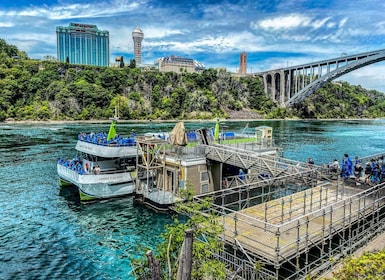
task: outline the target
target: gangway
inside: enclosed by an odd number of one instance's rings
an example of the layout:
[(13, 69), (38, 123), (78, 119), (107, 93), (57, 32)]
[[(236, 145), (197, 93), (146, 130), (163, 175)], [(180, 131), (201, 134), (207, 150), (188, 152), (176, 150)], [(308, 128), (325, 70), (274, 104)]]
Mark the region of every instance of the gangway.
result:
[(277, 177), (283, 175), (292, 174), (312, 170), (316, 171), (313, 166), (309, 166), (297, 161), (294, 161), (280, 157), (275, 151), (269, 150), (256, 150), (241, 148), (228, 145), (214, 144), (209, 145), (200, 145), (205, 151), (205, 155), (207, 159), (231, 165), (260, 174), (267, 174), (272, 177)]

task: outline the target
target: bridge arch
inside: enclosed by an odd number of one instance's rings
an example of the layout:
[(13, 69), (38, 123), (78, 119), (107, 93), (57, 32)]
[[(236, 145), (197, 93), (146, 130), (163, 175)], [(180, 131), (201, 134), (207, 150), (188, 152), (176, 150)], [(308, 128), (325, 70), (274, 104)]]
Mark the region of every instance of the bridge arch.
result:
[(263, 77), (265, 88), (265, 93), (280, 104), (283, 107), (290, 107), (297, 103), (301, 102), (307, 97), (313, 93), (325, 84), (337, 78), (355, 70), (366, 66), (372, 64), (385, 60), (385, 49), (381, 50), (340, 57), (301, 65), (278, 69), (254, 74)]

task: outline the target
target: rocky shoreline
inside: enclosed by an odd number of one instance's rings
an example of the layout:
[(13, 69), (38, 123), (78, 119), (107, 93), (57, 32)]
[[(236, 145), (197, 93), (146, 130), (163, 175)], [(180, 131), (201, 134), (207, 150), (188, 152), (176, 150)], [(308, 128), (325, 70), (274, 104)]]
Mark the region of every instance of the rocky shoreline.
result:
[(260, 115), (250, 110), (243, 110), (239, 111), (233, 110), (227, 110), (226, 112), (228, 115), (228, 119), (235, 120), (243, 120), (258, 119), (262, 119)]

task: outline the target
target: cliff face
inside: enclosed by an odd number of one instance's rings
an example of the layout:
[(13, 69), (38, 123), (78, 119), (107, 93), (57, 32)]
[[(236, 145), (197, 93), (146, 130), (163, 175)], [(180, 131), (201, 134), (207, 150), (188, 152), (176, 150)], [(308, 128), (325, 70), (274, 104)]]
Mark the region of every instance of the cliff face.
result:
[(237, 119), (241, 120), (245, 120), (250, 119), (248, 120), (256, 119), (260, 119), (264, 117), (261, 115), (249, 109), (243, 109), (238, 111), (234, 110), (226, 110), (227, 118), (237, 120)]

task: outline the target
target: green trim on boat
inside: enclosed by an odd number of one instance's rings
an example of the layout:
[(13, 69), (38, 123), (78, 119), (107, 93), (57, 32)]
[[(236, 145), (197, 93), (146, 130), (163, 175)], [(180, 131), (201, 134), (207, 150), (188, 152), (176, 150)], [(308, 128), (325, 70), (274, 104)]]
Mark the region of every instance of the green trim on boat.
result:
[(98, 197), (88, 195), (84, 193), (79, 189), (80, 200), (83, 201), (87, 201), (96, 200), (97, 198)]
[(71, 182), (64, 180), (60, 178), (58, 179), (59, 185), (60, 186), (62, 187), (73, 186), (73, 185)]

